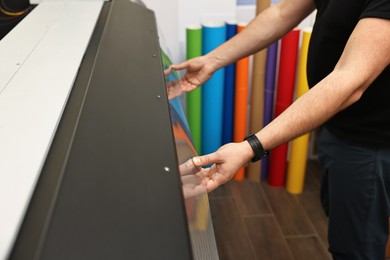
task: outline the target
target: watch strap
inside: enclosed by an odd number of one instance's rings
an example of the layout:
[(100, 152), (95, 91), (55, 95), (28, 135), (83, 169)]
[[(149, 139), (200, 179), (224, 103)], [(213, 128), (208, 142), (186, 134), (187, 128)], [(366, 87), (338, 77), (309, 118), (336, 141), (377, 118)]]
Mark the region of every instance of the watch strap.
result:
[(253, 150), (255, 155), (254, 156), (251, 160), (251, 162), (255, 162), (269, 156), (269, 152), (265, 150), (264, 149), (261, 143), (255, 134), (252, 134), (244, 138), (245, 141), (249, 141), (248, 142)]

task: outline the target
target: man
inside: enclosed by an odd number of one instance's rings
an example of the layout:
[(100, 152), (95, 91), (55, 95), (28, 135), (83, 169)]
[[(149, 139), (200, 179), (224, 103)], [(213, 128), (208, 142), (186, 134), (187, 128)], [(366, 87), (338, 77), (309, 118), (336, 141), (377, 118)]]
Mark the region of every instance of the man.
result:
[(325, 210), (329, 217), (329, 249), (335, 259), (349, 259), (354, 260), (365, 259), (380, 260), (385, 258), (385, 248), (388, 235), (388, 225), (390, 189), (390, 9), (390, 0), (282, 0), (260, 14), (238, 35), (208, 54), (171, 67), (176, 70), (187, 70), (181, 81), (181, 86), (184, 91), (190, 91), (205, 82), (217, 70), (243, 57), (257, 52), (283, 36), (300, 23), (304, 18), (317, 9), (317, 15), (310, 42), (307, 73), (311, 90), (294, 102), (287, 110), (257, 133), (246, 141), (224, 145), (214, 153), (193, 158), (194, 163), (198, 166), (214, 164), (208, 171), (207, 189), (211, 191), (232, 178), (236, 171), (250, 160), (260, 159), (266, 151), (293, 139), (322, 125), (319, 137), (319, 151), (321, 164), (324, 168), (321, 197)]

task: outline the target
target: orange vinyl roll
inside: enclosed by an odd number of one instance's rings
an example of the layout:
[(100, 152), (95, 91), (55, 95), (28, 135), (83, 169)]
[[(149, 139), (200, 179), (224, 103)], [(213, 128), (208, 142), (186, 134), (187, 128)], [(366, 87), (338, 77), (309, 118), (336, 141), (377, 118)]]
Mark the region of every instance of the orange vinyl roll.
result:
[[(256, 133), (263, 128), (264, 102), (265, 80), (267, 48), (253, 55), (253, 63), (251, 89), (250, 105), (249, 126), (249, 133)], [(247, 177), (252, 181), (260, 182), (261, 172), (261, 161), (257, 161), (259, 162), (249, 164), (247, 170)], [(260, 13), (270, 6), (271, 0), (257, 0), (256, 14)]]
[[(389, 258), (390, 256), (390, 238), (389, 238), (387, 243), (386, 252), (386, 258)], [(390, 222), (390, 219), (389, 220)]]
[[(241, 142), (247, 134), (247, 116), (248, 96), (249, 74), (249, 56), (241, 59), (236, 62), (236, 74), (235, 87), (234, 110), (234, 123), (233, 138), (234, 142)], [(241, 167), (237, 172), (234, 177), (235, 180), (243, 180), (245, 176), (245, 167)], [(241, 32), (245, 28), (246, 24), (237, 24), (237, 33)]]

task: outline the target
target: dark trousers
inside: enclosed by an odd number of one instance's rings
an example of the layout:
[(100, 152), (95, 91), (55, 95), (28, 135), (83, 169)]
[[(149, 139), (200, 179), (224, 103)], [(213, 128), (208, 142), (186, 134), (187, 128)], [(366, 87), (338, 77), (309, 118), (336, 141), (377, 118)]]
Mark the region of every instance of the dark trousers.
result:
[(385, 252), (389, 231), (388, 219), (389, 215), (390, 181), (390, 149), (377, 149), (362, 147), (348, 143), (336, 137), (323, 127), (320, 131), (318, 140), (319, 158), (324, 171), (321, 189), (321, 200), (325, 211), (329, 218), (328, 238), (329, 242), (329, 250), (335, 260), (381, 260), (385, 259)]

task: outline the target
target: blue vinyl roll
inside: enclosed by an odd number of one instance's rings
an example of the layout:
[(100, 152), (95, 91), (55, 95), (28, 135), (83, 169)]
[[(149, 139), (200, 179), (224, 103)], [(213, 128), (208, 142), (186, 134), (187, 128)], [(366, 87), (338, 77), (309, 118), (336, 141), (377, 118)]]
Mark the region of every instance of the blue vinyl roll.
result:
[[(202, 89), (202, 143), (201, 148), (202, 154), (206, 154), (214, 152), (222, 145), (222, 132), (223, 110), (224, 80), (224, 68), (217, 70), (209, 80), (203, 84)], [(225, 42), (226, 36), (226, 28), (225, 24), (212, 25), (210, 24), (204, 24), (202, 27), (202, 55), (206, 54)]]
[[(223, 108), (223, 115), (222, 138), (222, 145), (233, 141), (233, 130), (234, 108), (234, 102), (235, 80), (235, 62), (225, 67), (224, 97)], [(226, 22), (226, 41), (236, 35), (237, 31), (237, 22)]]

